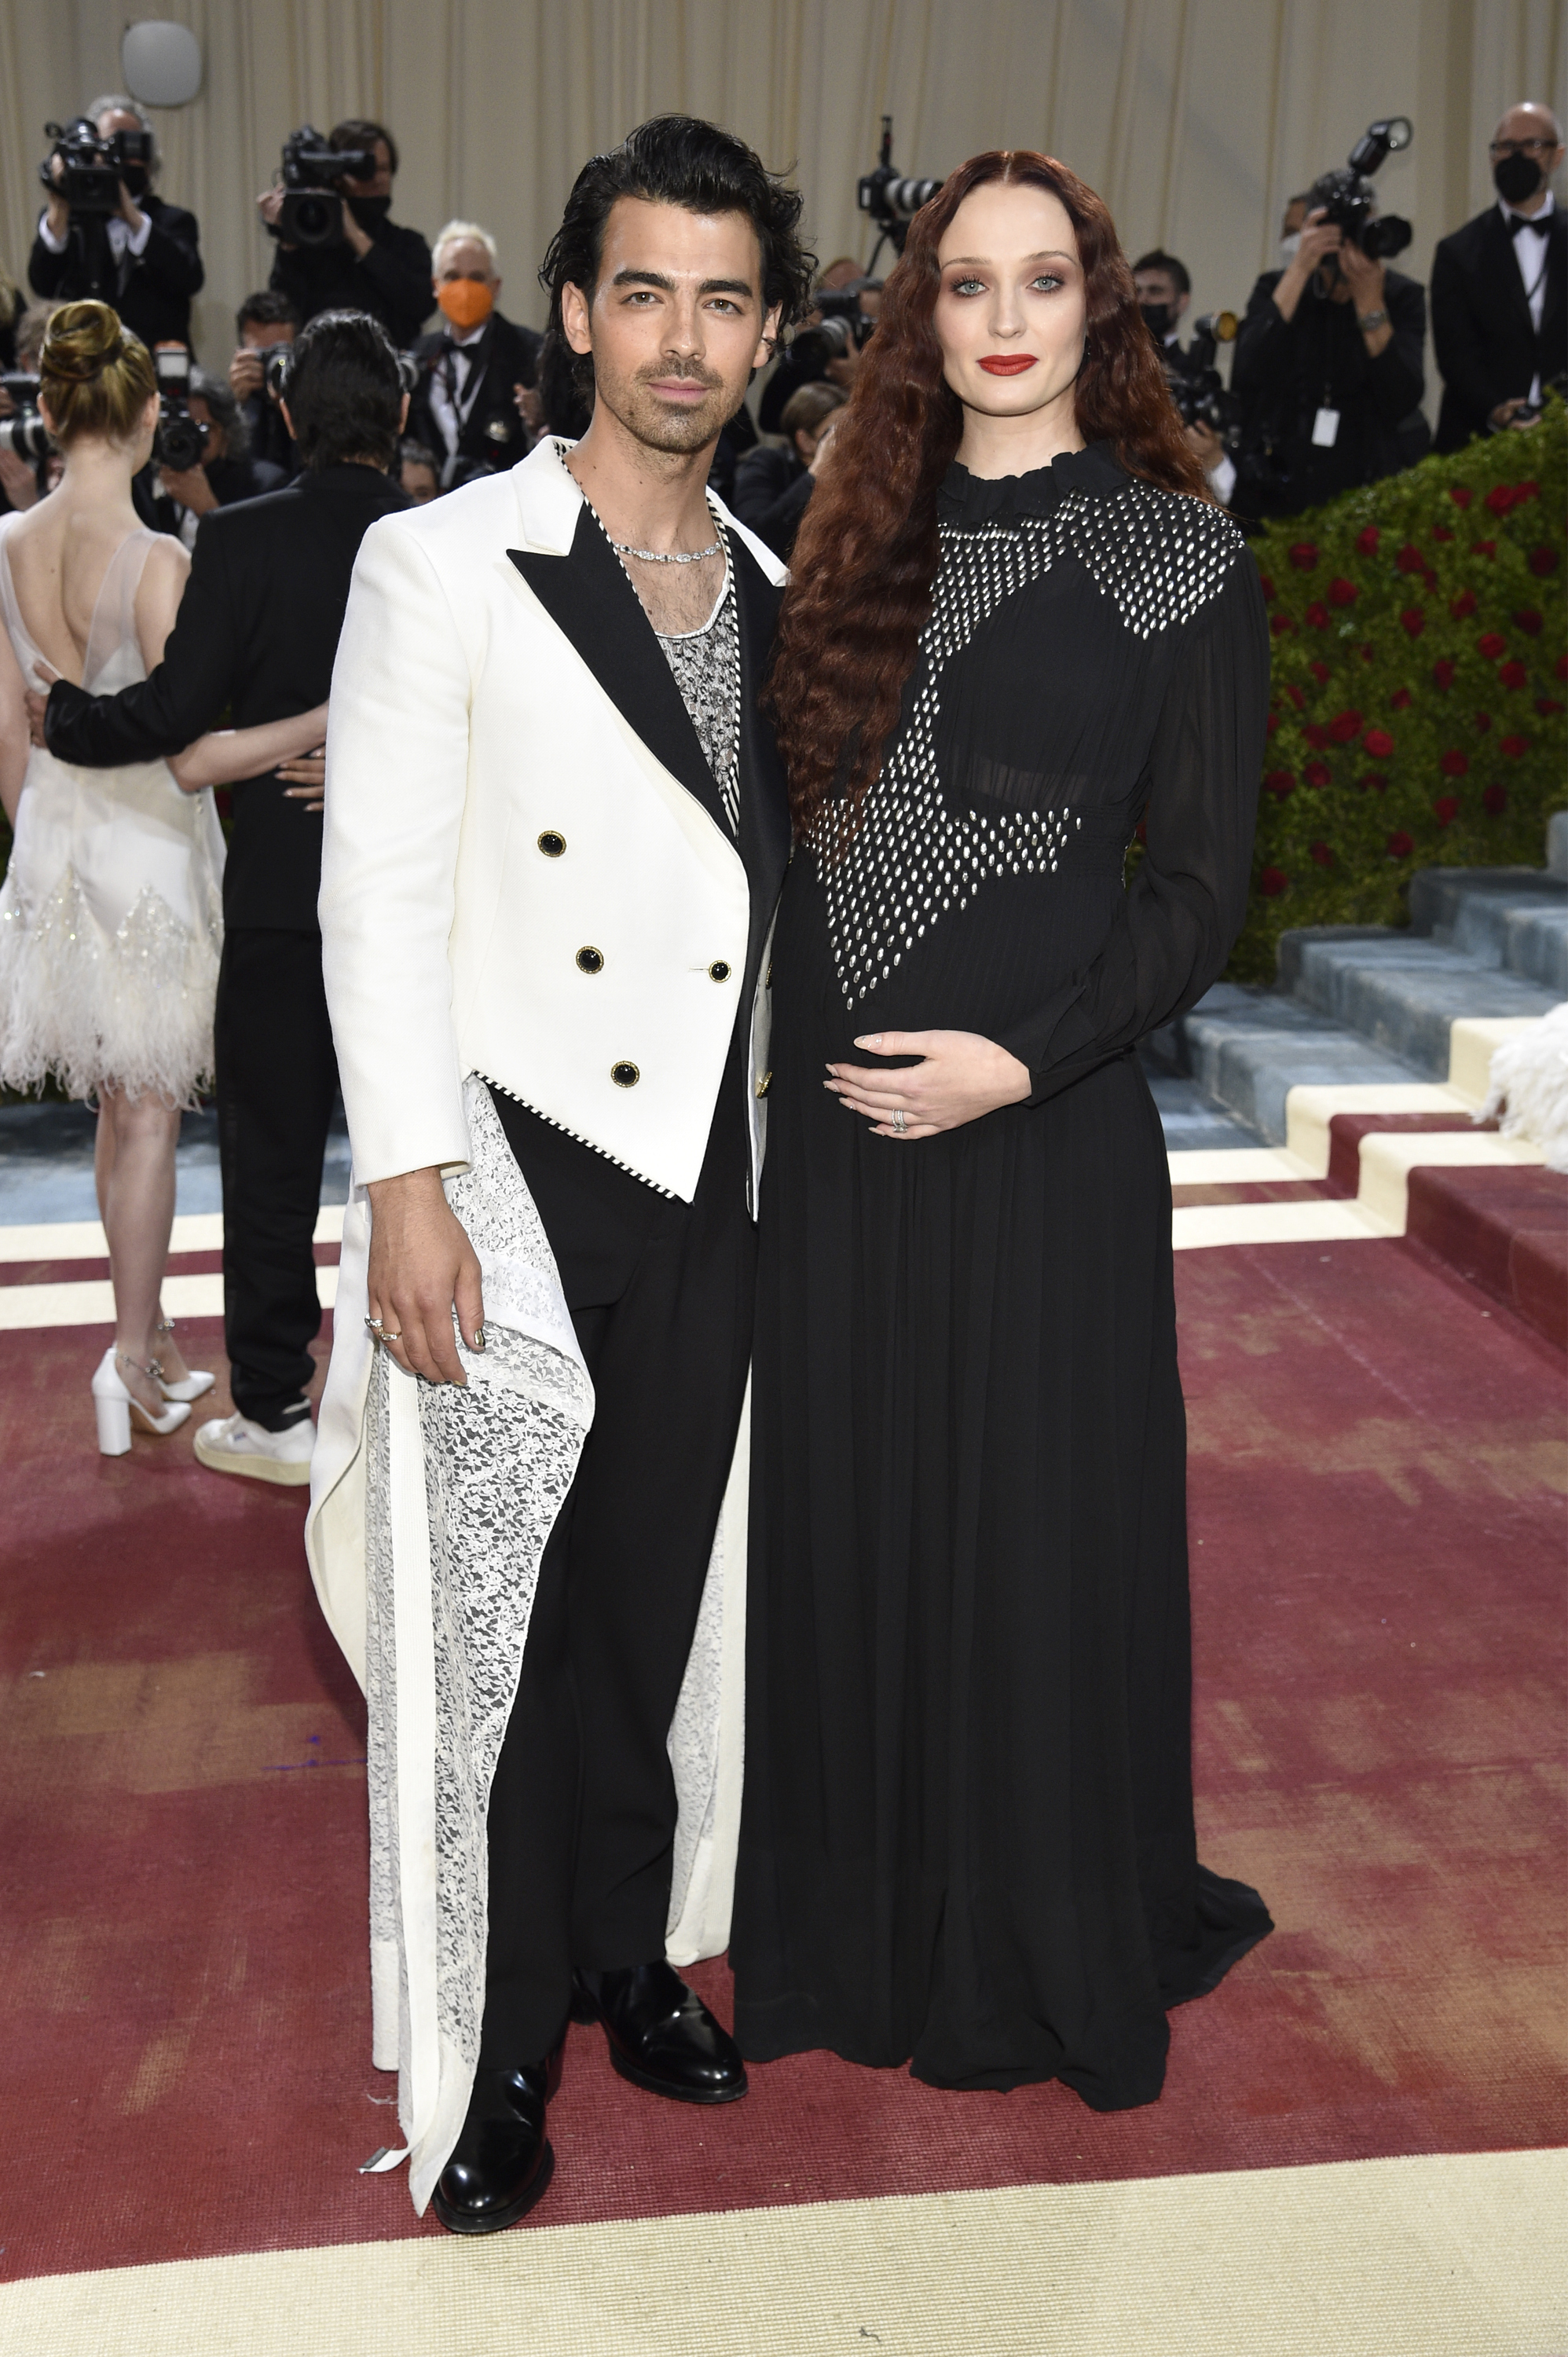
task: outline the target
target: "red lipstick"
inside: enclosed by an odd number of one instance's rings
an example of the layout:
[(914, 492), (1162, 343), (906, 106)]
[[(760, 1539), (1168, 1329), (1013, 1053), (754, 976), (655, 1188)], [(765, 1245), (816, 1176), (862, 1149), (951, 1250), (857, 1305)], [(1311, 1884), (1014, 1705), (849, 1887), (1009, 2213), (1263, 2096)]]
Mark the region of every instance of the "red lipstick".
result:
[(1036, 364), (1035, 356), (1026, 354), (1011, 355), (991, 355), (981, 359), (978, 364), (983, 371), (993, 375), (1009, 377), (1021, 374)]

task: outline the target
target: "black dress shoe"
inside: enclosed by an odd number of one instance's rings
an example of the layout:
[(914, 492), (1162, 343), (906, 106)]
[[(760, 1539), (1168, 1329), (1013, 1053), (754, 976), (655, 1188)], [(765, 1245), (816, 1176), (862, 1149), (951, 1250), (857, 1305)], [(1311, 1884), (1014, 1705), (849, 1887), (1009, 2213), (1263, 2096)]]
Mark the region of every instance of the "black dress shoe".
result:
[(735, 2041), (667, 1963), (662, 1961), (598, 1972), (578, 1968), (575, 1986), (584, 2004), (576, 2018), (598, 2018), (606, 2028), (612, 2066), (625, 2079), (648, 2092), (692, 2104), (718, 2104), (738, 2100), (748, 2091), (745, 2065)]
[(547, 2096), (553, 2091), (551, 2064), (542, 2063), (511, 2070), (479, 2067), (464, 2126), (432, 2196), (435, 2214), (449, 2231), (471, 2235), (497, 2232), (514, 2224), (532, 2208), (549, 2186), (554, 2158), (544, 2133)]

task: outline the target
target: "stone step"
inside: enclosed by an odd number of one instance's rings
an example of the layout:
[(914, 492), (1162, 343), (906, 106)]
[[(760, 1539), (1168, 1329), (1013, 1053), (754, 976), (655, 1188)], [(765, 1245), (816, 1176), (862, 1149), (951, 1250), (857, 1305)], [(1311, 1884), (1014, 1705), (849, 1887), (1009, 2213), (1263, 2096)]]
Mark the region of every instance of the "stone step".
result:
[(1156, 1033), (1146, 1044), (1150, 1057), (1176, 1073), (1189, 1073), (1208, 1094), (1272, 1145), (1284, 1145), (1287, 1137), (1286, 1098), (1295, 1085), (1394, 1087), (1417, 1082), (1422, 1075), (1404, 1060), (1377, 1047), (1347, 1025), (1317, 1013), (1282, 993), (1222, 983), (1214, 986), (1190, 1013)]
[(1344, 1026), (1382, 1053), (1398, 1060), (1417, 1073), (1446, 1082), (1450, 1070), (1453, 1024), (1463, 1018), (1519, 1020), (1541, 1017), (1563, 994), (1429, 938), (1388, 929), (1320, 928), (1286, 932), (1281, 939), (1278, 989), (1307, 1014)]
[(1410, 884), (1411, 931), (1499, 971), (1509, 972), (1555, 992), (1559, 999), (1568, 996), (1568, 882), (1545, 870), (1523, 868), (1471, 869), (1438, 868), (1417, 871)]

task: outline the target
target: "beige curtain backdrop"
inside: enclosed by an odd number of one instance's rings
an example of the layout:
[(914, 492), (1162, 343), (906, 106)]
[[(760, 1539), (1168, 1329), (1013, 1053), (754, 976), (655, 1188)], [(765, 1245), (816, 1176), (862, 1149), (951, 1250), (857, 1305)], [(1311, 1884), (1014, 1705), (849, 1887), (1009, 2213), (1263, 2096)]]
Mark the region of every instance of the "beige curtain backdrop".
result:
[[(1130, 254), (1163, 243), (1189, 263), (1196, 310), (1243, 306), (1256, 272), (1270, 265), (1283, 199), (1344, 155), (1370, 117), (1399, 111), (1415, 123), (1414, 145), (1380, 175), (1383, 206), (1412, 219), (1416, 242), (1401, 265), (1425, 278), (1434, 241), (1488, 200), (1486, 142), (1502, 107), (1523, 96), (1568, 102), (1568, 37), (1562, 0), (161, 0), (201, 41), (206, 80), (192, 104), (159, 113), (165, 195), (199, 213), (209, 280), (195, 321), (200, 356), (220, 365), (231, 350), (235, 303), (266, 278), (271, 254), (252, 206), (291, 128), (366, 113), (390, 124), (403, 151), (394, 214), (431, 235), (448, 216), (478, 218), (500, 241), (508, 313), (539, 325), (543, 308), (533, 274), (580, 162), (651, 113), (679, 107), (723, 121), (799, 178), (817, 252), (868, 256), (873, 238), (854, 202), (855, 178), (874, 162), (881, 113), (892, 113), (900, 168), (937, 176), (990, 145), (1034, 145), (1066, 159), (1105, 196)], [(21, 280), (37, 216), (43, 126), (119, 83), (124, 0), (0, 0), (0, 259)]]

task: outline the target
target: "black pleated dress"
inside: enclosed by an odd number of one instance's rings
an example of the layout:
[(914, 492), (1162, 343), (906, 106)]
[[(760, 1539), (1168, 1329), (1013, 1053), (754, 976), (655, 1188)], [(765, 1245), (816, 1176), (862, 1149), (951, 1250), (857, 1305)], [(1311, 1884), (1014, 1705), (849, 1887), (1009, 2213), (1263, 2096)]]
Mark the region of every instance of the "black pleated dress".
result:
[[(1193, 1828), (1184, 1408), (1177, 1372), (1166, 1150), (1133, 1047), (1216, 979), (1243, 916), (1265, 726), (1269, 644), (1255, 565), (1223, 512), (1131, 479), (1101, 445), (1028, 476), (986, 482), (954, 468), (942, 494), (940, 574), (897, 733), (845, 861), (797, 851), (784, 889), (773, 954), (774, 1026), (754, 1385), (746, 1785), (733, 1945), (739, 2041), (757, 2061), (820, 2047), (946, 2086), (1003, 2088), (1059, 2076), (1099, 2110), (1149, 2103), (1163, 2086), (1169, 2007), (1207, 1992), (1272, 1925), (1259, 1894), (1197, 1864)], [(968, 1029), (1001, 1041), (1031, 1070), (1030, 1100), (927, 1141), (881, 1139), (823, 1089), (824, 1067), (879, 1029)], [(1124, 889), (1124, 849), (1145, 814), (1147, 851)]]

